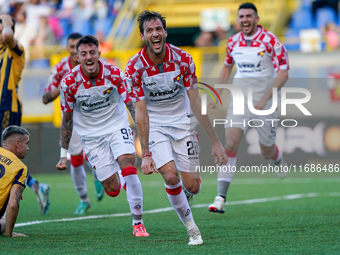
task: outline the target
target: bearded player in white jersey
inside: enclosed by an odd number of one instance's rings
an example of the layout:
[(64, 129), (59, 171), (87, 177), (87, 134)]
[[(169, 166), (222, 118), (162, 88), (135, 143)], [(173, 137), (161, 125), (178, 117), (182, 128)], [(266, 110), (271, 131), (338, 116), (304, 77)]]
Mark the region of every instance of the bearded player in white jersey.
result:
[[(166, 191), (171, 204), (186, 227), (189, 237), (189, 245), (199, 245), (203, 243), (200, 231), (194, 221), (187, 197), (190, 198), (200, 191), (201, 186), (199, 173), (195, 171), (195, 167), (199, 165), (199, 148), (197, 136), (195, 129), (198, 120), (207, 132), (212, 144), (212, 153), (215, 157), (215, 161), (223, 164), (227, 163), (227, 156), (207, 116), (201, 116), (201, 102), (198, 91), (197, 78), (195, 72), (195, 65), (190, 55), (182, 50), (166, 42), (167, 35), (165, 18), (157, 12), (143, 11), (138, 17), (141, 40), (145, 42), (146, 46), (130, 60), (126, 68), (126, 80), (136, 102), (136, 117), (140, 138), (148, 137), (149, 143), (141, 143), (142, 155), (142, 170), (144, 174), (150, 174), (154, 172), (160, 172), (165, 182)], [(181, 171), (181, 178), (178, 176)]]
[[(91, 203), (87, 193), (86, 172), (83, 164), (84, 162), (83, 149), (79, 135), (73, 130), (68, 150), (70, 157), (70, 172), (77, 193), (80, 199), (80, 202), (74, 212), (75, 215), (83, 215), (91, 208)], [(48, 104), (57, 98), (60, 93), (60, 84), (65, 75), (69, 73), (73, 68), (79, 64), (77, 57), (76, 45), (82, 35), (78, 33), (72, 33), (68, 36), (66, 48), (70, 55), (64, 58), (52, 68), (49, 78), (49, 81), (45, 88), (42, 99), (44, 104)], [(100, 182), (97, 178), (94, 171), (92, 169), (94, 180), (95, 190), (95, 194), (97, 201), (101, 201), (104, 195), (104, 191)]]
[(90, 163), (93, 167), (107, 194), (112, 197), (116, 197), (122, 188), (126, 188), (126, 194), (133, 220), (133, 235), (140, 237), (149, 236), (144, 227), (142, 217), (142, 206), (143, 198), (142, 187), (138, 177), (136, 168), (134, 167), (135, 153), (132, 131), (129, 126), (125, 103), (133, 118), (135, 117), (133, 104), (126, 89), (124, 73), (118, 68), (99, 60), (101, 54), (98, 48), (98, 40), (90, 34), (81, 38), (76, 45), (77, 54), (80, 65), (76, 66), (62, 81), (60, 94), (61, 108), (63, 115), (61, 129), (61, 157), (56, 167), (60, 170), (67, 170), (67, 153), (73, 128), (80, 135), (83, 147)]
[[(272, 94), (273, 88), (280, 89), (288, 79), (288, 56), (285, 47), (275, 35), (265, 30), (262, 26), (258, 25), (259, 18), (255, 5), (251, 3), (244, 3), (239, 6), (238, 15), (238, 21), (242, 30), (233, 36), (228, 40), (226, 58), (219, 77), (219, 84), (227, 84), (232, 70), (233, 64), (236, 63), (237, 71), (233, 80), (233, 85), (241, 89), (245, 97), (244, 102), (248, 102), (248, 89), (252, 88), (253, 104), (254, 108), (258, 110), (266, 110), (271, 108), (272, 104)], [(245, 111), (245, 115), (233, 115), (233, 103), (231, 99), (227, 115), (228, 124), (225, 125), (226, 143), (226, 149), (229, 159), (226, 169), (232, 169), (236, 167), (236, 161), (237, 151), (242, 138), (248, 127), (241, 123), (247, 123), (252, 119), (262, 120), (263, 126), (259, 125), (259, 121), (255, 123), (256, 129), (258, 133), (261, 152), (265, 159), (271, 160), (276, 165), (287, 165), (282, 156), (282, 152), (275, 144), (277, 125), (278, 121), (266, 121), (266, 119), (278, 119), (277, 111), (269, 115), (256, 115), (250, 112), (247, 103), (244, 107)], [(229, 185), (235, 172), (219, 172), (217, 179), (218, 183), (217, 194), (213, 204), (209, 205), (208, 210), (212, 212), (224, 213), (226, 197)], [(276, 172), (280, 178), (285, 178), (286, 172)], [(211, 108), (215, 108), (214, 103), (210, 101), (207, 105)], [(218, 88), (217, 91), (220, 94), (223, 90)], [(230, 123), (238, 123), (231, 126)]]

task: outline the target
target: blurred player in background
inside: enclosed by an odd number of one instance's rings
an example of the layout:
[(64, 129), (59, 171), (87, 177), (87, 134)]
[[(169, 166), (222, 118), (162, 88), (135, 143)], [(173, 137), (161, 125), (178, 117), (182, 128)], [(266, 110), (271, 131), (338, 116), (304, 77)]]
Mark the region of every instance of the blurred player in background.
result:
[[(167, 35), (165, 18), (157, 12), (143, 11), (138, 17), (140, 36), (145, 43), (145, 47), (130, 60), (126, 68), (126, 78), (128, 86), (132, 91), (136, 107), (136, 117), (139, 135), (141, 139), (142, 155), (142, 170), (145, 175), (154, 172), (160, 172), (165, 182), (166, 191), (171, 204), (186, 227), (189, 237), (189, 245), (198, 245), (203, 244), (200, 231), (194, 221), (188, 200), (190, 201), (194, 195), (199, 193), (201, 186), (200, 174), (194, 170), (199, 164), (199, 148), (197, 136), (195, 129), (198, 120), (207, 132), (212, 144), (212, 153), (217, 161), (224, 164), (227, 162), (227, 156), (212, 126), (208, 117), (201, 115), (201, 101), (199, 96), (195, 65), (190, 55), (182, 50), (166, 42)], [(181, 171), (181, 178), (177, 172)]]
[[(79, 197), (80, 197), (80, 202), (74, 213), (76, 215), (83, 215), (90, 209), (91, 205), (89, 197), (88, 197), (86, 181), (86, 172), (84, 166), (84, 162), (83, 149), (80, 136), (73, 130), (68, 151), (70, 155), (70, 170), (72, 179)], [(60, 84), (64, 76), (72, 70), (76, 66), (79, 64), (77, 57), (76, 45), (82, 35), (78, 33), (73, 33), (68, 36), (66, 48), (70, 55), (66, 57), (53, 67), (50, 74), (49, 81), (44, 91), (43, 98), (43, 103), (46, 104), (51, 102), (59, 96), (60, 92)], [(90, 167), (94, 175), (95, 195), (97, 201), (103, 200), (102, 199), (104, 195), (104, 190), (100, 182), (97, 178), (91, 166)]]
[(135, 160), (135, 151), (132, 131), (129, 126), (127, 113), (124, 104), (125, 103), (133, 118), (135, 117), (133, 104), (126, 90), (125, 78), (123, 73), (120, 69), (100, 60), (101, 53), (98, 49), (98, 41), (95, 37), (88, 35), (81, 38), (76, 45), (77, 54), (80, 64), (65, 76), (61, 84), (61, 107), (63, 114), (61, 129), (61, 158), (57, 165), (58, 170), (66, 170), (66, 157), (73, 128), (80, 135), (84, 150), (90, 163), (93, 167), (107, 194), (115, 198), (126, 184), (126, 193), (133, 219), (133, 235), (138, 236), (149, 236), (144, 227), (142, 217), (143, 192), (141, 184), (137, 174), (137, 170), (134, 166)]
[[(17, 94), (18, 86), (25, 63), (25, 51), (22, 45), (14, 39), (15, 25), (15, 20), (8, 15), (0, 15), (0, 101), (1, 99), (0, 108), (0, 115), (1, 133), (7, 126), (14, 125), (21, 126), (22, 106)], [(50, 187), (46, 184), (40, 183), (28, 174), (27, 185), (36, 193), (37, 199), (41, 207), (41, 213), (45, 214), (49, 207), (49, 193)]]
[[(282, 87), (288, 78), (288, 56), (285, 47), (275, 35), (265, 30), (262, 26), (258, 25), (259, 18), (255, 5), (251, 3), (244, 3), (240, 5), (238, 12), (238, 21), (242, 30), (228, 39), (226, 58), (219, 77), (219, 84), (227, 84), (232, 70), (233, 64), (236, 63), (237, 69), (234, 79), (233, 84), (241, 89), (246, 98), (244, 101), (247, 102), (248, 88), (251, 87), (253, 92), (253, 102), (254, 108), (258, 110), (269, 109), (272, 105), (272, 89), (277, 87), (277, 91)], [(276, 165), (287, 165), (282, 157), (282, 153), (275, 144), (277, 125), (277, 120), (273, 124), (265, 119), (278, 119), (277, 111), (269, 115), (255, 115), (249, 111), (247, 103), (244, 107), (245, 111), (245, 115), (233, 115), (232, 99), (228, 109), (227, 117), (228, 123), (239, 123), (232, 126), (226, 126), (225, 132), (226, 136), (226, 149), (229, 159), (226, 170), (236, 166), (236, 161), (237, 151), (242, 138), (247, 129), (242, 123), (247, 123), (251, 119), (260, 119), (265, 124), (261, 127), (254, 128), (258, 131), (261, 152), (265, 159), (269, 159)], [(224, 213), (227, 191), (233, 176), (235, 172), (218, 172), (218, 180), (217, 195), (213, 204), (209, 205), (208, 209), (212, 212)], [(278, 177), (283, 178), (286, 176), (286, 172), (278, 172)], [(207, 104), (211, 108), (215, 108), (215, 104), (211, 101)], [(219, 95), (223, 89), (216, 89)]]
[(22, 193), (26, 186), (26, 181), (28, 174), (28, 169), (20, 159), (23, 159), (29, 149), (28, 145), (29, 141), (29, 133), (25, 128), (13, 125), (6, 128), (2, 133), (3, 143), (3, 148), (0, 147), (0, 159), (1, 157), (0, 166), (0, 235), (4, 233), (6, 237), (23, 236), (27, 236), (23, 234), (13, 232), (14, 227), (19, 211), (19, 204), (22, 197)]

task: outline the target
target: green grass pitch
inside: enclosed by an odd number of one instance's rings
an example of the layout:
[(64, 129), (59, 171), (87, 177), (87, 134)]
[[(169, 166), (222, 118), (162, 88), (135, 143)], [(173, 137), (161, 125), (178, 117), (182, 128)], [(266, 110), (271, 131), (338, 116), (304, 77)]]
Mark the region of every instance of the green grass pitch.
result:
[[(88, 173), (87, 181), (92, 207), (88, 214), (83, 217), (72, 215), (79, 201), (68, 172), (46, 175), (33, 175), (41, 182), (45, 182), (51, 185), (50, 197), (51, 205), (46, 215), (42, 215), (34, 194), (28, 187), (24, 192), (17, 221), (18, 225), (13, 231), (28, 234), (29, 238), (6, 238), (0, 235), (0, 254), (340, 254), (340, 178), (288, 178), (283, 180), (274, 178), (235, 178), (229, 190), (225, 215), (208, 213), (207, 204), (212, 202), (216, 194), (216, 178), (202, 178), (202, 191), (195, 198), (192, 210), (195, 220), (201, 231), (204, 242), (202, 246), (191, 247), (187, 245), (188, 239), (185, 228), (171, 207), (167, 197), (161, 176), (156, 174), (145, 176), (139, 173), (144, 193), (144, 223), (151, 237), (137, 238), (132, 235), (132, 218), (128, 215), (129, 209), (124, 190), (116, 199), (106, 196), (98, 203), (94, 197), (92, 176)], [(154, 209), (163, 209), (154, 213)]]

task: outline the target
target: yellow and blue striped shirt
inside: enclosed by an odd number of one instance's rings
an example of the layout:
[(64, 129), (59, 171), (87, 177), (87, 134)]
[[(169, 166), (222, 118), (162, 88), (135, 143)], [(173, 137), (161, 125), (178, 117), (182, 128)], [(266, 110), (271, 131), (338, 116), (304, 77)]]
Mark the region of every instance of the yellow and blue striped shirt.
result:
[(25, 64), (25, 52), (23, 46), (17, 42), (16, 48), (12, 49), (7, 48), (2, 45), (0, 47), (0, 111), (7, 111), (16, 112), (20, 109), (19, 104), (21, 105), (17, 92), (19, 83), (21, 79), (21, 75)]
[(9, 200), (10, 194), (11, 189), (13, 185), (19, 185), (24, 189), (26, 185), (26, 181), (28, 174), (28, 170), (26, 166), (16, 155), (9, 151), (0, 147), (0, 219), (4, 215)]

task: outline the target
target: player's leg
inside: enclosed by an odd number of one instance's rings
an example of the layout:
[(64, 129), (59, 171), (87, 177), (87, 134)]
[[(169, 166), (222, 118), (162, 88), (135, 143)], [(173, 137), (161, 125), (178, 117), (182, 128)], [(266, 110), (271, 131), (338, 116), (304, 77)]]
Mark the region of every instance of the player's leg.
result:
[(278, 177), (285, 178), (288, 172), (284, 169), (287, 164), (283, 158), (283, 154), (282, 152), (275, 143), (278, 124), (277, 120), (272, 122), (265, 121), (265, 118), (270, 119), (278, 119), (277, 112), (273, 112), (270, 116), (257, 116), (257, 118), (262, 119), (263, 126), (256, 128), (259, 136), (259, 141), (261, 152), (265, 159), (272, 161), (275, 166), (278, 166), (277, 173)]
[(170, 202), (177, 214), (180, 219), (185, 226), (190, 237), (188, 245), (198, 245), (203, 243), (200, 232), (197, 226), (194, 221), (190, 207), (186, 196), (182, 188), (182, 182), (179, 176), (174, 159), (173, 155), (173, 151), (168, 137), (159, 132), (150, 132), (150, 141), (154, 141), (156, 142), (151, 144), (150, 148), (152, 156), (157, 168), (161, 174), (165, 182), (165, 188)]
[(174, 157), (177, 169), (177, 170), (181, 172), (181, 177), (183, 184), (183, 189), (189, 202), (190, 208), (192, 204), (194, 196), (200, 192), (201, 186), (201, 181), (199, 172), (196, 172), (196, 167), (200, 165), (199, 162), (199, 153), (200, 149), (199, 146), (197, 133), (194, 130), (191, 135), (187, 136), (182, 139), (178, 141), (171, 140), (172, 148), (174, 152)]
[(30, 175), (28, 175), (27, 178), (27, 186), (28, 186), (35, 192), (37, 199), (37, 200), (40, 205), (41, 210), (41, 214), (45, 214), (49, 208), (50, 203), (49, 199), (49, 195), (50, 189), (49, 185), (45, 183), (40, 183), (36, 180)]
[(98, 179), (96, 173), (91, 164), (90, 164), (86, 155), (84, 151), (83, 153), (84, 159), (88, 166), (91, 170), (93, 176), (94, 186), (94, 194), (97, 201), (101, 201), (103, 199), (104, 195), (104, 188), (103, 188), (101, 183)]
[(224, 213), (226, 197), (232, 179), (234, 175), (236, 169), (237, 159), (237, 154), (238, 148), (243, 136), (243, 130), (237, 127), (229, 127), (225, 129), (226, 139), (226, 152), (228, 156), (228, 161), (226, 165), (222, 167), (223, 171), (218, 172), (217, 183), (217, 195), (213, 203), (208, 206), (208, 210), (212, 212)]
[(84, 166), (83, 148), (81, 143), (81, 139), (79, 135), (73, 130), (68, 150), (70, 154), (70, 169), (71, 177), (73, 181), (76, 191), (80, 199), (80, 201), (74, 213), (76, 215), (84, 215), (91, 207), (90, 200), (88, 196), (86, 180), (86, 172)]
[[(131, 128), (127, 127), (114, 133), (112, 142), (110, 145), (112, 151), (118, 163), (121, 170), (121, 181), (125, 182), (126, 188), (126, 194), (133, 220), (132, 222), (133, 228), (133, 234), (138, 237), (149, 236), (145, 229), (143, 220), (142, 216), (143, 210), (143, 195), (142, 186), (137, 174), (137, 170), (135, 166), (135, 154), (134, 156), (135, 151), (133, 135)], [(122, 182), (122, 188), (124, 185)]]

